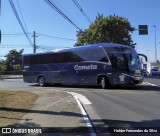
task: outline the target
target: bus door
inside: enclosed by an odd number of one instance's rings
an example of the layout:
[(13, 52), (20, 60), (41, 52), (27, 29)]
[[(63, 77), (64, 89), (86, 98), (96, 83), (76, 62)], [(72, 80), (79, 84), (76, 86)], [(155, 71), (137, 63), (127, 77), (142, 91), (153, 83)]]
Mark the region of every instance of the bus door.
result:
[(128, 64), (127, 58), (125, 53), (110, 53), (109, 55), (112, 65), (113, 70), (112, 73), (113, 77), (112, 75), (112, 79), (111, 79), (113, 84), (125, 84), (130, 82), (130, 77), (129, 73)]

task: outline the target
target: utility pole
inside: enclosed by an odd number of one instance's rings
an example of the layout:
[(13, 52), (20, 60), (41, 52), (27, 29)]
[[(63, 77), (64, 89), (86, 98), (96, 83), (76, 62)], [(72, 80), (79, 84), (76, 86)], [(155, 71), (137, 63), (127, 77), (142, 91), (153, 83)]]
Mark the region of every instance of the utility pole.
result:
[(36, 36), (37, 38), (36, 33), (34, 30), (33, 35), (34, 40), (33, 38), (34, 41), (33, 48), (33, 52), (36, 53)]
[(156, 38), (156, 25), (153, 25), (153, 26), (155, 29), (155, 62), (157, 62), (157, 51)]
[(1, 29), (0, 31), (0, 45), (1, 43)]

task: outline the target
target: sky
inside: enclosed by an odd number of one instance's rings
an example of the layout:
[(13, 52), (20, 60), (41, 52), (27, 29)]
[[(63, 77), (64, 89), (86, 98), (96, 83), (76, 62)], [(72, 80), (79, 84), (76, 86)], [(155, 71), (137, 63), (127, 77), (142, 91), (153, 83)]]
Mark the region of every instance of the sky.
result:
[[(150, 62), (155, 61), (155, 27), (152, 26), (156, 24), (156, 35), (157, 59), (160, 60), (160, 15), (159, 17), (160, 9), (160, 0), (77, 0), (80, 5), (92, 22), (94, 22), (97, 15), (102, 13), (104, 17), (115, 14), (124, 17), (128, 19), (131, 24), (134, 28), (138, 29), (138, 25), (148, 25), (148, 35), (139, 35), (138, 30), (135, 30), (131, 35), (134, 42), (137, 43), (136, 48), (137, 52), (140, 53), (146, 54)], [(61, 16), (44, 1), (46, 0), (12, 0), (16, 8), (18, 14), (22, 22), (24, 21), (27, 28), (27, 32), (30, 39), (33, 45), (33, 31), (37, 32), (36, 33), (36, 45), (40, 47), (35, 52), (45, 52), (51, 49), (63, 48), (68, 47), (73, 47), (77, 39), (76, 35), (78, 30), (76, 27), (75, 27)], [(24, 54), (33, 53), (33, 48), (25, 36), (10, 5), (8, 0), (1, 0), (0, 28), (2, 33), (2, 38), (0, 46), (0, 59), (5, 59), (4, 57), (10, 50), (15, 49), (18, 51), (24, 48)], [(79, 28), (83, 30), (88, 28), (90, 24), (89, 22), (75, 5), (72, 0), (52, 0)], [(56, 37), (64, 38), (65, 39), (54, 38)], [(44, 35), (51, 36), (53, 37), (47, 37)], [(21, 15), (22, 12), (23, 18)]]

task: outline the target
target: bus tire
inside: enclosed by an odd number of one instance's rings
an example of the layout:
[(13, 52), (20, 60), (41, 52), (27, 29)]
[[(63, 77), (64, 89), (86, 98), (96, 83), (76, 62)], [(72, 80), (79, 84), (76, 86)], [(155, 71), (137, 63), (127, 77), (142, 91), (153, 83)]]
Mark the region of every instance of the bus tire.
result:
[(38, 79), (38, 85), (41, 87), (45, 86), (45, 81), (44, 77), (40, 76)]
[(106, 77), (102, 76), (101, 80), (100, 81), (101, 88), (103, 89), (107, 88), (108, 84), (109, 85), (107, 81)]

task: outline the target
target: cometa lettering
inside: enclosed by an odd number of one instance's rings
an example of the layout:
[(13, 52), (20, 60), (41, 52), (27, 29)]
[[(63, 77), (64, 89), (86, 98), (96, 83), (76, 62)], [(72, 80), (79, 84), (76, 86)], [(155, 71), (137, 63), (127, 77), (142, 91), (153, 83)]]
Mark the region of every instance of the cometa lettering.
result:
[(96, 70), (97, 69), (97, 65), (96, 65), (90, 64), (92, 65), (87, 65), (83, 66), (75, 65), (74, 68), (77, 72), (79, 69), (79, 71), (82, 70)]

